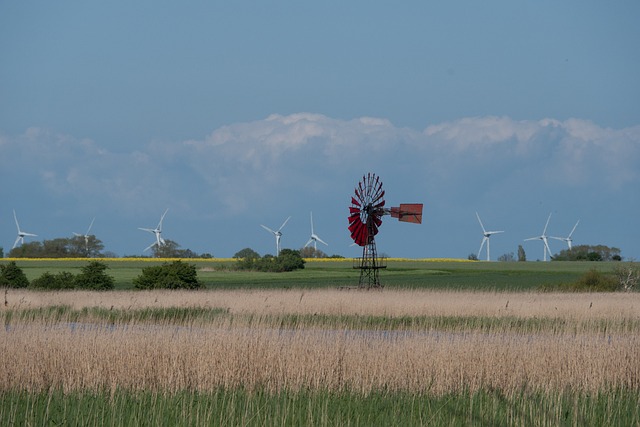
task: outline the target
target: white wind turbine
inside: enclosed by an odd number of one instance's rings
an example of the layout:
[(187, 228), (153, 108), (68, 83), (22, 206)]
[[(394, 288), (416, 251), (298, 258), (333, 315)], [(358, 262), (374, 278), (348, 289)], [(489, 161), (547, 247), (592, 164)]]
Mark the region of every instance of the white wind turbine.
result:
[(280, 228), (276, 231), (273, 230), (269, 228), (264, 225), (261, 225), (264, 229), (270, 232), (275, 235), (276, 241), (276, 256), (278, 256), (280, 251), (280, 242), (282, 234), (281, 230), (282, 230), (291, 217), (290, 215), (283, 223)]
[(21, 231), (17, 218), (16, 213), (14, 208), (13, 212), (15, 221), (17, 228), (18, 234), (13, 246), (12, 249), (16, 247), (17, 247), (18, 243), (23, 244), (24, 244), (24, 237), (37, 237), (37, 235), (35, 234), (29, 233), (22, 231)]
[(150, 249), (154, 246), (158, 246), (159, 247), (165, 245), (165, 240), (161, 237), (162, 229), (162, 223), (165, 216), (169, 209), (167, 208), (161, 217), (160, 221), (158, 225), (155, 229), (143, 228), (138, 229), (149, 232), (155, 235), (156, 241), (143, 250), (146, 251)]
[(480, 218), (477, 212), (476, 211), (476, 215), (479, 222), (481, 226), (483, 233), (483, 237), (478, 254), (478, 259), (480, 256), (480, 254), (485, 243), (486, 241), (486, 245), (487, 261), (490, 261), (490, 239), (491, 235), (505, 232), (503, 231), (486, 231)]
[(571, 231), (567, 237), (556, 237), (550, 236), (551, 238), (562, 241), (566, 242), (568, 246), (568, 249), (571, 250), (572, 248), (572, 235), (578, 225), (579, 221), (580, 220), (578, 220)]
[(310, 217), (311, 219), (311, 236), (309, 240), (307, 242), (304, 247), (306, 247), (313, 243), (314, 250), (317, 250), (317, 243), (318, 241), (328, 246), (328, 244), (321, 239), (318, 235), (314, 233), (313, 219), (312, 212), (311, 213)]
[(548, 226), (551, 215), (551, 213), (550, 213), (543, 231), (542, 235), (535, 237), (525, 239), (525, 241), (536, 240), (542, 240), (544, 245), (543, 248), (543, 261), (547, 261), (547, 251), (549, 254), (549, 258), (551, 258), (551, 252), (548, 243), (548, 236), (546, 235), (546, 231)]
[(84, 237), (85, 243), (85, 249), (88, 254), (88, 249), (89, 233), (95, 220), (95, 217), (94, 217), (91, 222), (85, 234), (81, 234), (74, 232), (72, 233), (77, 237)]

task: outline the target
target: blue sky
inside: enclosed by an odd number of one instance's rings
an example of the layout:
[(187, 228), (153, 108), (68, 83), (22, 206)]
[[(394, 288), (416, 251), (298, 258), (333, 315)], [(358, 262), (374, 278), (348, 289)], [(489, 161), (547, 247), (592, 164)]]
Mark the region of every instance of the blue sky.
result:
[[(331, 246), (321, 248), (329, 254), (359, 255), (350, 245), (347, 220), (351, 192), (364, 173), (374, 172), (383, 179), (388, 206), (411, 201), (425, 203), (423, 225), (404, 224), (387, 217), (377, 238), (379, 251), (395, 257), (465, 257), (478, 251), (482, 235), (474, 212), (479, 212), (486, 228), (506, 231), (491, 238), (492, 259), (523, 246), (529, 259), (542, 258), (542, 243), (522, 241), (540, 234), (550, 212), (549, 235), (566, 236), (579, 218), (573, 244), (604, 244), (621, 248), (624, 257), (640, 259), (640, 78), (639, 26), (640, 4), (632, 1), (448, 2), (245, 2), (113, 2), (26, 1), (0, 3), (0, 245), (8, 252), (17, 236), (11, 209), (16, 209), (22, 229), (38, 234), (38, 241), (84, 231), (95, 216), (93, 233), (118, 255), (139, 255), (153, 240), (137, 227), (154, 227), (167, 207), (163, 235), (187, 248), (225, 258), (248, 246), (262, 254), (275, 252), (275, 241), (259, 224), (276, 228), (291, 214), (282, 239), (283, 247), (299, 248), (309, 239), (309, 212), (313, 210), (316, 233)], [(562, 242), (550, 241), (554, 253), (564, 248)]]

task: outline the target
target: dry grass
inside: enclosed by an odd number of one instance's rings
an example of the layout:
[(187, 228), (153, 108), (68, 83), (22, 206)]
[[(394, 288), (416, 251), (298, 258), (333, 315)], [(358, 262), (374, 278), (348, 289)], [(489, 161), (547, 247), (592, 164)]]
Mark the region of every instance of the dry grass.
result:
[[(4, 312), (66, 304), (76, 308), (99, 307), (129, 310), (162, 307), (205, 307), (229, 309), (229, 315), (177, 325), (170, 321), (151, 324), (131, 321), (102, 324), (70, 325), (63, 320), (53, 323), (45, 318), (25, 320), (5, 317), (5, 327), (0, 332), (0, 357), (4, 367), (0, 374), (0, 390), (23, 390), (36, 391), (57, 388), (67, 391), (148, 390), (172, 393), (181, 390), (210, 391), (221, 387), (271, 390), (347, 390), (365, 394), (378, 390), (441, 394), (490, 389), (510, 394), (525, 391), (556, 392), (564, 390), (596, 392), (619, 388), (640, 390), (640, 294), (543, 294), (405, 291), (370, 292), (321, 290), (303, 291), (110, 292), (106, 293), (84, 292), (41, 293), (26, 291), (10, 291)], [(488, 319), (546, 319), (551, 326), (527, 332), (506, 322), (488, 332), (480, 320), (449, 331), (431, 327), (420, 330), (355, 330), (338, 319), (346, 314), (391, 317), (440, 316)], [(283, 314), (337, 316), (333, 328), (282, 327)], [(599, 327), (579, 327), (596, 322)]]

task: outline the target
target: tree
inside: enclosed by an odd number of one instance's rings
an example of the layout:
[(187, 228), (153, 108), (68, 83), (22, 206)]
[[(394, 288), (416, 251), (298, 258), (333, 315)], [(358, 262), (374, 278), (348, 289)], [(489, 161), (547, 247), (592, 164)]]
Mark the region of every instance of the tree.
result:
[(520, 262), (525, 262), (526, 260), (526, 255), (525, 251), (522, 246), (521, 244), (520, 246), (519, 244), (517, 254), (519, 263)]
[(240, 258), (244, 258), (255, 259), (260, 258), (260, 257), (259, 253), (250, 248), (244, 248), (232, 256), (236, 259)]
[(104, 263), (97, 261), (90, 261), (86, 266), (82, 267), (81, 272), (74, 280), (75, 287), (83, 289), (100, 290), (109, 290), (115, 288), (114, 278), (105, 273), (109, 267)]
[(474, 253), (472, 253), (468, 255), (468, 260), (477, 261), (478, 259), (477, 255)]
[(505, 262), (510, 262), (515, 261), (515, 258), (513, 252), (509, 252), (511, 253), (506, 253), (498, 257), (498, 261)]
[(179, 249), (180, 245), (176, 242), (168, 239), (166, 239), (164, 244), (160, 246), (154, 246), (152, 250), (153, 252), (153, 256), (159, 258), (211, 258), (211, 255), (207, 254), (200, 256), (195, 252), (188, 249)]
[(72, 258), (95, 257), (101, 257), (104, 246), (101, 241), (93, 236), (89, 236), (86, 242), (83, 236), (70, 238), (57, 238), (50, 240), (45, 240), (42, 242), (28, 242), (12, 249), (9, 253), (9, 257), (20, 258)]
[(617, 280), (621, 289), (625, 291), (630, 291), (636, 289), (640, 283), (640, 268), (636, 266), (633, 263), (630, 262), (626, 263), (621, 263), (615, 266), (613, 270), (613, 273)]
[(605, 261), (622, 260), (620, 253), (620, 249), (613, 247), (609, 247), (605, 245), (576, 245), (571, 250), (567, 249), (561, 251), (552, 258), (553, 260), (560, 261)]
[(302, 258), (327, 258), (327, 254), (322, 251), (311, 246), (307, 246), (300, 249), (299, 252)]
[(29, 281), (24, 273), (20, 267), (19, 268), (14, 260), (5, 265), (0, 265), (0, 286), (4, 287), (15, 288), (25, 288), (29, 285)]
[(139, 289), (199, 289), (204, 287), (197, 277), (197, 271), (195, 265), (182, 262), (178, 260), (158, 266), (154, 266), (143, 268), (142, 274), (133, 280), (135, 287)]

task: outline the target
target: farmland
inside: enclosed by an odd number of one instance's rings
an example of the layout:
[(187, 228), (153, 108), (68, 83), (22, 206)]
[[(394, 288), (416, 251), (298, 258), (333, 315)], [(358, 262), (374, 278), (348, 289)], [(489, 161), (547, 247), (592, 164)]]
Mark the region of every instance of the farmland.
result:
[[(74, 291), (40, 292), (12, 289), (6, 292), (6, 305), (1, 309), (0, 356), (5, 365), (0, 375), (0, 422), (4, 425), (73, 423), (119, 425), (474, 425), (634, 425), (640, 417), (640, 293), (569, 293), (537, 290), (539, 286), (571, 281), (594, 266), (588, 263), (478, 263), (393, 260), (382, 274), (384, 291), (338, 289), (358, 282), (350, 261), (308, 262), (305, 270), (282, 274), (236, 272), (228, 269), (228, 261), (198, 261), (199, 275), (208, 288), (200, 291), (131, 291), (130, 279), (153, 261), (109, 261), (109, 273), (116, 278), (117, 290), (104, 292)], [(46, 271), (71, 271), (84, 265), (83, 261), (22, 261), (20, 265), (31, 279)], [(610, 271), (612, 264), (596, 264), (604, 272)]]

